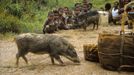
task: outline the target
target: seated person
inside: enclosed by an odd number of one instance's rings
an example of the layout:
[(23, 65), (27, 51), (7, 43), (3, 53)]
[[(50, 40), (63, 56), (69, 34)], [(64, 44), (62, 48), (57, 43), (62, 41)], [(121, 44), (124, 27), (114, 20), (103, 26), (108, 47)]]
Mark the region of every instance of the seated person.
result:
[(66, 30), (68, 29), (66, 26), (65, 22), (65, 18), (60, 14), (59, 13), (56, 9), (54, 12), (54, 23), (60, 31), (61, 30), (63, 29)]
[(49, 12), (48, 15), (47, 21), (46, 19), (43, 30), (44, 35), (46, 33), (52, 33), (56, 31), (56, 27), (54, 23), (54, 16), (53, 12)]
[(72, 29), (80, 28), (81, 26), (80, 24), (79, 26), (79, 21), (80, 23), (78, 16), (82, 14), (81, 9), (78, 7), (76, 7), (73, 12), (73, 24)]

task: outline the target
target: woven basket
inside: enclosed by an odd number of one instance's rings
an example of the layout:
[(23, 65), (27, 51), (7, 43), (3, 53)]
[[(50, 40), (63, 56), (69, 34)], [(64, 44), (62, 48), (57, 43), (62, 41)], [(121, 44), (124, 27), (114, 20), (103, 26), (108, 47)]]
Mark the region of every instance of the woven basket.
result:
[(124, 67), (133, 67), (134, 65), (134, 36), (132, 35), (125, 35), (123, 36), (119, 35), (105, 34), (101, 34), (99, 35), (98, 46), (98, 50), (99, 62), (101, 63), (102, 67), (103, 67), (110, 70), (118, 70)]

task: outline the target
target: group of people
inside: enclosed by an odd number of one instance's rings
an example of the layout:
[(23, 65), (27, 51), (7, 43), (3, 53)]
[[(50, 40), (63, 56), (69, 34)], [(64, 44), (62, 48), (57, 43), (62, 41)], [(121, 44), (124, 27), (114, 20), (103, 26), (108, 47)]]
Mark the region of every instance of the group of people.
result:
[(61, 7), (55, 10), (50, 11), (48, 14), (47, 20), (45, 22), (43, 30), (43, 33), (52, 33), (58, 30), (62, 30), (62, 29), (66, 30), (70, 29), (74, 28), (72, 29), (77, 28), (81, 27), (79, 26), (81, 25), (77, 24), (78, 20), (77, 16), (79, 16), (82, 12), (83, 14), (88, 12), (92, 7), (92, 4), (87, 2), (86, 0), (83, 0), (83, 3), (77, 3), (74, 5), (74, 9), (72, 10), (67, 7), (63, 7), (63, 8)]
[[(116, 26), (118, 20), (119, 21), (120, 21), (122, 16), (121, 16), (124, 11), (124, 9), (124, 6), (130, 2), (132, 1), (130, 0), (119, 0), (119, 2), (115, 2), (113, 7), (112, 10), (112, 14), (113, 22)], [(125, 10), (126, 11), (129, 11), (130, 9), (128, 6), (127, 10)]]
[[(73, 10), (68, 8), (69, 7), (61, 7), (56, 9), (49, 12), (48, 15), (47, 19), (44, 24), (43, 31), (43, 33), (53, 33), (58, 30), (65, 30), (72, 29), (81, 28), (83, 23), (80, 22), (83, 22), (79, 19), (82, 17), (79, 17), (80, 15), (88, 13), (88, 14), (92, 14), (93, 16), (94, 12), (93, 11), (93, 15), (91, 11), (92, 8), (92, 3), (88, 2), (86, 1), (88, 0), (83, 0), (83, 2), (81, 3), (76, 3), (74, 6)], [(120, 15), (122, 14), (124, 10), (122, 10), (124, 7), (124, 5), (132, 1), (130, 0), (119, 0), (119, 2), (115, 2), (113, 7), (111, 10), (111, 6), (112, 7), (110, 3), (105, 4), (105, 8), (104, 11), (108, 11), (109, 13), (109, 23), (114, 22), (112, 23), (116, 25), (118, 21), (120, 24), (119, 20), (120, 21), (122, 16)], [(128, 10), (129, 12), (129, 7)]]

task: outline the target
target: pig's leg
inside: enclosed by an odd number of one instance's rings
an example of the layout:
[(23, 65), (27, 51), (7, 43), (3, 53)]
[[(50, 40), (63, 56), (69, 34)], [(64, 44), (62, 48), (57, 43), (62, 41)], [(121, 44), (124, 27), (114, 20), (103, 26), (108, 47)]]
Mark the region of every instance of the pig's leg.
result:
[[(59, 55), (58, 50), (59, 52), (58, 47), (56, 47), (57, 44), (57, 46), (61, 45), (60, 42), (54, 41), (50, 43), (50, 56), (56, 59), (59, 63), (63, 65), (64, 64)], [(53, 50), (54, 49), (56, 50)], [(53, 59), (52, 58), (52, 60), (53, 60)]]
[(28, 60), (27, 59), (25, 56), (22, 56), (22, 57), (26, 63), (27, 64), (28, 64)]
[(97, 21), (97, 31), (99, 26), (98, 22)]
[(61, 65), (65, 65), (64, 64), (59, 55), (55, 55), (54, 57)]
[(93, 31), (95, 28), (95, 22), (93, 25)]
[(19, 53), (17, 53), (16, 56), (16, 64), (18, 67), (19, 63), (19, 58), (21, 57)]
[(97, 31), (98, 29), (98, 24), (96, 29)]
[(51, 60), (52, 64), (55, 64), (54, 59), (54, 57), (50, 55)]
[(23, 55), (25, 55), (29, 52), (25, 51), (27, 49), (20, 48), (22, 49), (19, 49), (18, 53), (16, 55), (16, 64), (18, 67), (19, 63), (19, 58), (22, 57), (24, 59), (26, 63), (28, 63), (27, 60), (27, 58)]

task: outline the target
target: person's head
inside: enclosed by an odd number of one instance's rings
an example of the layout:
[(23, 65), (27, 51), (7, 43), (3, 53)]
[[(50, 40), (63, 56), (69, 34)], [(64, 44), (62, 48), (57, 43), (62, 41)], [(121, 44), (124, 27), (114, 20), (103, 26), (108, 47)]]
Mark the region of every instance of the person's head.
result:
[(51, 10), (48, 14), (47, 18), (50, 20), (52, 20), (54, 18), (54, 14)]
[(60, 16), (58, 11), (56, 10), (53, 11), (54, 15), (54, 19), (58, 19), (59, 17)]
[(88, 8), (87, 4), (83, 4), (82, 9), (82, 11), (87, 12), (89, 8)]
[(119, 6), (119, 2), (117, 1), (114, 2), (114, 7), (117, 6), (118, 7)]
[(61, 8), (58, 8), (58, 11), (61, 16), (63, 13), (63, 8), (59, 7)]
[(77, 7), (77, 8), (74, 9), (74, 11), (76, 15), (79, 14), (80, 14), (81, 10), (81, 9)]
[(76, 3), (75, 6), (75, 8), (80, 7), (81, 7), (81, 3)]
[(68, 7), (64, 7), (64, 11), (68, 11), (70, 9)]
[(105, 10), (108, 11), (111, 9), (111, 4), (110, 3), (106, 3), (105, 6)]
[(118, 9), (119, 6), (119, 2), (117, 1), (115, 1), (113, 6), (115, 10)]
[(64, 13), (68, 13), (69, 12), (69, 8), (68, 7), (64, 7)]

